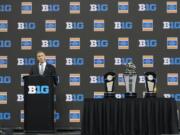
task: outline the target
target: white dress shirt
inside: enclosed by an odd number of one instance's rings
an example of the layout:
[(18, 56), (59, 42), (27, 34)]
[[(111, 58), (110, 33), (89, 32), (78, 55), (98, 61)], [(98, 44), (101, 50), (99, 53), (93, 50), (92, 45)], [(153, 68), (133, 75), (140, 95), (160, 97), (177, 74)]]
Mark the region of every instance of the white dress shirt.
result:
[[(45, 70), (46, 64), (46, 62), (42, 63), (39, 63), (39, 72), (42, 76)], [(41, 71), (41, 66), (43, 66), (42, 71), (42, 75), (41, 73), (40, 69)]]

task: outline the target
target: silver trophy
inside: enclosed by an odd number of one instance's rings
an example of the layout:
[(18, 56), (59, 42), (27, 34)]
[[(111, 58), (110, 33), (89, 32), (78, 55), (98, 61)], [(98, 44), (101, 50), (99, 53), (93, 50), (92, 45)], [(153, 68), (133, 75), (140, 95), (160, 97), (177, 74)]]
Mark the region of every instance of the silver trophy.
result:
[(147, 91), (145, 94), (146, 97), (156, 97), (156, 93), (155, 89), (156, 85), (156, 74), (153, 72), (147, 72), (143, 75), (145, 75), (145, 84)]
[(124, 74), (123, 73), (125, 84), (126, 90), (125, 97), (137, 97), (135, 90), (137, 77), (136, 68), (135, 64), (134, 64), (131, 62), (129, 62), (126, 66), (126, 68)]

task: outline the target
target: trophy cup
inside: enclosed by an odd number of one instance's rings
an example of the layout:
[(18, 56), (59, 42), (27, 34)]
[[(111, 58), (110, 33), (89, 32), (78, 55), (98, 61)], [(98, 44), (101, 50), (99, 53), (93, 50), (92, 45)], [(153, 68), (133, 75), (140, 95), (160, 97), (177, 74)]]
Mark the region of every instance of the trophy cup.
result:
[(156, 74), (153, 72), (146, 72), (145, 75), (145, 86), (147, 90), (146, 94), (145, 92), (145, 97), (156, 97), (156, 93), (155, 89), (156, 85)]
[(134, 64), (131, 62), (129, 62), (126, 66), (125, 73), (123, 74), (125, 83), (126, 90), (125, 97), (128, 98), (130, 97), (135, 98), (137, 97), (137, 95), (135, 91), (136, 82), (137, 78), (136, 68), (135, 64)]
[(115, 74), (114, 72), (109, 72), (104, 75), (105, 90), (106, 90), (104, 94), (104, 96), (105, 98), (110, 97), (115, 97), (114, 88)]

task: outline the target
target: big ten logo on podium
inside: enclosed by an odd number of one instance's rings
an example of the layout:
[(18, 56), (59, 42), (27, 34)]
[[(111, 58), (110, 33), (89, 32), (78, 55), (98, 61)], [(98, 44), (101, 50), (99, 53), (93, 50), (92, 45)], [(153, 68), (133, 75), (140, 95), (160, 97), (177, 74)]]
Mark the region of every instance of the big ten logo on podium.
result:
[(133, 61), (133, 58), (131, 57), (120, 57), (122, 58), (117, 57), (115, 58), (114, 59), (114, 65), (126, 65), (128, 63)]
[(109, 41), (105, 39), (100, 39), (98, 40), (90, 40), (90, 47), (95, 48), (95, 47), (104, 48), (109, 46)]
[(88, 11), (93, 12), (107, 12), (108, 10), (108, 4), (104, 4), (100, 3), (101, 4), (90, 4), (90, 10)]
[(80, 66), (84, 65), (84, 58), (66, 58), (66, 65), (70, 65), (68, 66), (72, 65), (76, 66)]
[(25, 66), (34, 65), (35, 63), (35, 58), (31, 57), (29, 58), (17, 58), (17, 65), (20, 66)]
[(10, 40), (0, 40), (0, 48), (8, 48), (12, 47), (12, 41)]
[(60, 47), (60, 40), (41, 40), (41, 47), (44, 48), (56, 48)]
[(29, 85), (28, 88), (28, 94), (49, 94), (49, 86), (47, 85), (39, 85), (33, 86), (35, 85)]

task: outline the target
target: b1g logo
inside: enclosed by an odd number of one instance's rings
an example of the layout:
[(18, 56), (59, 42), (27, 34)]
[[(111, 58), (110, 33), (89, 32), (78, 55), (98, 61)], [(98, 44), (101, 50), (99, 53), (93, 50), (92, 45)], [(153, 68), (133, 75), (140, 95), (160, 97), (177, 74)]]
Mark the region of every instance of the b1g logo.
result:
[(100, 47), (101, 48), (108, 47), (109, 43), (109, 41), (107, 40), (90, 40), (90, 47), (93, 47), (91, 48), (96, 47)]
[(80, 102), (84, 101), (84, 95), (82, 94), (66, 94), (66, 102)]
[(139, 42), (139, 47), (145, 47), (152, 48), (157, 47), (157, 40), (153, 39), (149, 39), (145, 40), (146, 39), (140, 39)]
[(11, 118), (11, 113), (9, 112), (0, 112), (0, 120), (10, 120)]
[(12, 41), (10, 40), (0, 40), (0, 48), (10, 48), (12, 45)]
[(17, 64), (18, 66), (27, 65), (34, 65), (35, 63), (35, 58), (17, 58)]
[(58, 4), (45, 4), (41, 5), (41, 11), (44, 12), (56, 12), (60, 11), (60, 5)]
[(127, 30), (125, 29), (129, 30), (133, 28), (133, 23), (129, 21), (127, 22), (114, 22), (114, 29), (118, 29)]
[(33, 86), (35, 85), (29, 85), (28, 88), (28, 94), (49, 94), (49, 86), (45, 85), (39, 85)]
[(11, 12), (12, 10), (12, 5), (8, 4), (1, 4), (0, 7), (0, 12)]
[(41, 47), (44, 48), (56, 48), (60, 47), (60, 40), (41, 40)]
[(108, 4), (90, 4), (90, 11), (93, 12), (104, 12), (108, 11)]
[(32, 30), (36, 29), (36, 23), (32, 22), (18, 22), (18, 26), (17, 29), (20, 30)]
[(90, 82), (88, 83), (95, 84), (99, 84), (104, 83), (104, 76), (99, 76), (101, 75), (97, 76), (90, 76)]
[(139, 8), (138, 11), (148, 11), (153, 12), (157, 10), (157, 5), (155, 4), (150, 3), (152, 4), (145, 3), (147, 4), (138, 4)]
[(71, 29), (78, 30), (84, 29), (84, 22), (66, 22), (66, 29), (71, 30)]
[(84, 65), (84, 58), (66, 58), (66, 65), (72, 65), (79, 66)]

